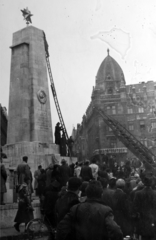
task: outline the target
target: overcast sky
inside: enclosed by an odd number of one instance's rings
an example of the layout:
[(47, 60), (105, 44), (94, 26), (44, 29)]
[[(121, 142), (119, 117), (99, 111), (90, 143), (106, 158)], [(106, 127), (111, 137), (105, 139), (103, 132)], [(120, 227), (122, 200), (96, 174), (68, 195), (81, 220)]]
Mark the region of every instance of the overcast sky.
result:
[[(127, 84), (131, 84), (151, 80), (156, 80), (156, 0), (99, 0), (61, 0), (0, 0), (0, 103), (8, 109), (9, 92), (11, 51), (9, 47), (12, 45), (12, 34), (26, 26), (22, 16), (21, 9), (28, 7), (34, 16), (32, 18), (32, 25), (40, 29), (45, 31), (49, 47), (50, 59), (53, 76), (58, 98), (67, 130), (70, 136), (73, 126), (77, 127), (77, 123), (81, 123), (83, 114), (84, 114), (90, 102), (91, 98), (92, 88), (95, 84), (95, 77), (101, 63), (107, 55), (107, 48), (110, 48), (110, 54), (119, 64), (123, 70)], [(59, 121), (52, 96), (50, 92), (51, 100), (52, 124), (54, 130), (55, 124)]]

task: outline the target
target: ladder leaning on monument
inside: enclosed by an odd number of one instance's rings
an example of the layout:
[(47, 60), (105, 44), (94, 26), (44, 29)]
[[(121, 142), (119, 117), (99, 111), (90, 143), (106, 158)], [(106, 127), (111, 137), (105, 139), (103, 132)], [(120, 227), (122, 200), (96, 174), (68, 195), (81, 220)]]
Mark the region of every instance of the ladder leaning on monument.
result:
[(125, 127), (115, 119), (110, 116), (107, 115), (102, 109), (95, 107), (94, 106), (94, 111), (95, 111), (102, 117), (106, 124), (110, 127), (117, 138), (132, 152), (135, 156), (139, 158), (141, 162), (143, 162), (144, 165), (146, 170), (149, 171), (153, 172), (156, 176), (156, 168), (154, 167), (156, 158), (156, 156), (143, 144), (129, 131), (128, 131), (126, 127)]
[(55, 104), (59, 118), (60, 123), (62, 128), (62, 130), (65, 135), (67, 143), (69, 155), (72, 161), (71, 153), (68, 145), (68, 141), (69, 139), (67, 131), (65, 125), (61, 111), (57, 96), (57, 93), (56, 92), (54, 83), (51, 69), (49, 58), (48, 44), (46, 38), (46, 36), (43, 30), (43, 35), (45, 48), (45, 52), (47, 65), (49, 76), (50, 81), (51, 85), (51, 88)]

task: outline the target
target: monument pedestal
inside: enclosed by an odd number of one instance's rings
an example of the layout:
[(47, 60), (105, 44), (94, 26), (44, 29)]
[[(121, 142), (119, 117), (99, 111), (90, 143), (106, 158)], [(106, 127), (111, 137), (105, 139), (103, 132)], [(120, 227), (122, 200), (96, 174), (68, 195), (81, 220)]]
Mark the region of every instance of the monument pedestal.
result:
[(52, 155), (54, 154), (57, 160), (59, 161), (60, 157), (59, 150), (59, 146), (55, 144), (51, 143), (31, 142), (17, 142), (19, 143), (9, 144), (8, 144), (3, 147), (3, 151), (7, 156), (7, 158), (9, 162), (9, 168), (16, 168), (18, 164), (20, 164), (22, 161), (22, 157), (24, 156), (28, 156), (28, 164), (30, 167), (33, 174), (38, 167), (38, 165), (42, 165), (43, 169), (47, 168), (51, 163), (55, 164), (52, 161)]

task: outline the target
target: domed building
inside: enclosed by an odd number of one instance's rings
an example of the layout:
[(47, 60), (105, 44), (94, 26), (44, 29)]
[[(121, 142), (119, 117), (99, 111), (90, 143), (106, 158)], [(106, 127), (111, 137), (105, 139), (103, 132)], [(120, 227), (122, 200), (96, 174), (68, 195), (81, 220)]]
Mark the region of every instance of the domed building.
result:
[(109, 156), (114, 156), (117, 161), (123, 161), (128, 157), (133, 157), (132, 153), (121, 143), (99, 114), (94, 111), (95, 107), (100, 107), (109, 117), (109, 115), (116, 119), (143, 143), (148, 147), (154, 149), (156, 145), (156, 82), (151, 81), (130, 85), (126, 85), (124, 74), (122, 69), (119, 65), (110, 55), (107, 49), (107, 55), (101, 64), (98, 70), (95, 83), (95, 87), (93, 89), (91, 97), (91, 101), (82, 119), (82, 123), (77, 125), (74, 148), (76, 154), (80, 159), (91, 158), (96, 155), (101, 159), (104, 159)]
[(103, 93), (106, 94), (114, 94), (118, 92), (121, 85), (125, 86), (125, 80), (123, 72), (121, 68), (117, 62), (109, 55), (109, 50), (106, 51), (108, 51), (108, 55), (101, 64), (97, 73), (96, 82), (96, 88), (103, 89)]

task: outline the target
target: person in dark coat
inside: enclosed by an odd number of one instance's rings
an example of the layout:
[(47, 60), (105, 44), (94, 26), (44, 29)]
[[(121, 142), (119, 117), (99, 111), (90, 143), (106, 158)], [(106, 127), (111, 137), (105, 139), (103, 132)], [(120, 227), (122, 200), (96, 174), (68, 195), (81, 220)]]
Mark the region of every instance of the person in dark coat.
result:
[(125, 165), (124, 174), (125, 179), (126, 178), (129, 178), (131, 173), (131, 168), (130, 163), (131, 165), (130, 161), (127, 161)]
[(38, 178), (41, 173), (42, 166), (40, 165), (39, 165), (37, 170), (35, 170), (34, 175), (34, 180), (35, 178), (34, 185), (34, 189), (36, 192), (37, 197), (38, 195)]
[(92, 170), (89, 166), (89, 160), (86, 160), (84, 164), (84, 166), (82, 166), (80, 174), (80, 176), (82, 179), (82, 181), (88, 181), (92, 179), (93, 179)]
[(34, 218), (33, 214), (33, 210), (29, 196), (29, 193), (28, 186), (24, 181), (24, 183), (20, 185), (19, 190), (18, 192), (19, 196), (18, 210), (16, 216), (14, 220), (15, 224), (14, 226), (17, 231), (20, 232), (20, 231), (19, 227), (21, 223), (25, 223), (25, 228), (27, 224), (27, 223)]
[(124, 193), (125, 181), (122, 179), (118, 179), (116, 182), (116, 190), (114, 191), (113, 198), (113, 204), (112, 208), (114, 213), (114, 218), (118, 225), (121, 227), (123, 234), (124, 237), (132, 234), (132, 227), (130, 215), (129, 210), (129, 205), (128, 198), (125, 192)]
[(48, 168), (46, 170), (46, 187), (47, 187), (51, 184), (52, 180), (53, 164), (50, 164)]
[(61, 166), (60, 165), (55, 163), (53, 167), (51, 178), (52, 178), (51, 181), (52, 182), (56, 180), (61, 184), (60, 181), (61, 178), (60, 173), (60, 168)]
[(102, 183), (103, 189), (102, 198), (103, 204), (110, 207), (111, 208), (113, 208), (113, 201), (115, 190), (113, 189), (107, 188), (108, 181), (106, 178), (104, 182), (103, 180), (103, 185)]
[(56, 180), (55, 180), (49, 184), (48, 187), (45, 188), (45, 197), (44, 201), (43, 208), (45, 212), (46, 216), (50, 222), (53, 227), (56, 227), (57, 223), (57, 220), (55, 212), (55, 205), (58, 198), (59, 191), (60, 189), (60, 185), (58, 181)]
[(74, 175), (74, 171), (75, 165), (76, 164), (72, 163), (69, 165), (70, 169), (70, 177), (73, 177)]
[(87, 198), (86, 191), (87, 185), (88, 187), (89, 182), (85, 181), (84, 181), (80, 187), (79, 190), (80, 190), (80, 194), (79, 201), (81, 202), (85, 202)]
[(116, 162), (115, 161), (112, 169), (113, 175), (115, 177), (117, 177), (118, 163)]
[(85, 202), (78, 204), (73, 206), (70, 211), (58, 225), (57, 229), (57, 233), (56, 240), (63, 240), (67, 239), (71, 240), (75, 239), (92, 240), (98, 239), (96, 240), (123, 240), (122, 232), (120, 228), (113, 219), (113, 213), (111, 209), (101, 203), (101, 195), (103, 190), (101, 185), (99, 181), (92, 180), (94, 181), (90, 181), (86, 189), (87, 199)]
[(26, 184), (27, 183), (29, 191), (31, 191), (31, 174), (29, 166), (27, 162), (28, 162), (28, 157), (26, 156), (23, 157), (23, 162), (18, 165), (17, 168), (18, 183), (19, 185), (24, 183), (24, 178), (25, 180)]
[(67, 156), (67, 142), (66, 137), (64, 133), (64, 131), (60, 140), (60, 155), (63, 156)]
[[(105, 169), (106, 168), (102, 166), (102, 167), (99, 168), (98, 173), (98, 178), (101, 177), (99, 178), (103, 178), (108, 179), (108, 175)], [(99, 180), (100, 179), (98, 179), (98, 180)]]
[(59, 223), (69, 211), (72, 206), (78, 203), (79, 203), (78, 197), (79, 189), (82, 183), (81, 179), (74, 177), (73, 177), (69, 179), (68, 185), (68, 189), (66, 193), (61, 197), (58, 200), (56, 204), (56, 207), (57, 219)]
[(124, 177), (124, 166), (118, 166), (117, 172), (116, 173), (116, 177), (119, 179), (123, 179)]
[(73, 149), (74, 141), (71, 135), (68, 140), (68, 147), (69, 153), (68, 151), (68, 156), (71, 156), (72, 158), (73, 154)]
[(142, 236), (142, 240), (149, 240), (156, 239), (156, 191), (151, 189), (151, 182), (152, 184), (151, 177), (147, 176), (145, 176), (143, 181), (144, 185), (144, 188), (141, 190), (136, 192), (135, 195), (134, 199), (133, 212), (136, 216), (137, 222), (136, 227), (137, 225), (137, 234)]
[(3, 197), (5, 192), (7, 192), (6, 186), (7, 174), (5, 167), (3, 163), (2, 158), (0, 158), (0, 205), (4, 205), (4, 201)]
[(41, 169), (41, 173), (38, 178), (38, 194), (40, 201), (40, 207), (42, 210), (44, 201), (45, 194), (46, 180), (46, 173), (44, 169)]
[(61, 137), (61, 133), (62, 129), (59, 122), (58, 122), (55, 127), (55, 144), (60, 145)]
[(69, 179), (71, 175), (71, 170), (67, 163), (66, 163), (65, 159), (62, 159), (61, 164), (62, 164), (59, 169), (60, 173), (60, 182), (61, 186), (65, 186)]
[(29, 165), (30, 173), (30, 198), (32, 194), (34, 192), (33, 187), (33, 177), (30, 166)]
[(138, 191), (142, 190), (144, 187), (144, 185), (142, 181), (140, 180), (139, 180), (136, 187), (132, 189), (132, 191), (130, 193), (130, 201), (133, 203), (135, 197), (135, 193)]
[(114, 189), (112, 190), (116, 189), (116, 182), (118, 180), (114, 177), (113, 177), (109, 179), (108, 186), (109, 189)]

